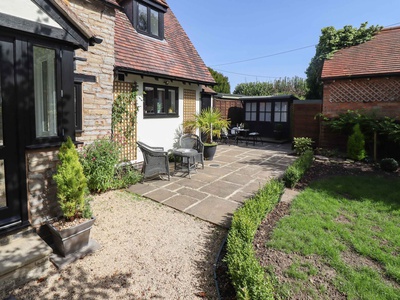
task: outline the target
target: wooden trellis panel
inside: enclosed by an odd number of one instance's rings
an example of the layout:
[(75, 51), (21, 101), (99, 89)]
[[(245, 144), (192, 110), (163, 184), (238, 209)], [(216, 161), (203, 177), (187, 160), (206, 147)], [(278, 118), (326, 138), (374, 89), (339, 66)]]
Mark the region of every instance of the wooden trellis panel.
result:
[(192, 90), (188, 90), (186, 89), (184, 90), (183, 103), (183, 111), (184, 109), (183, 116), (183, 122), (194, 119), (194, 115), (196, 112), (196, 91)]
[(400, 81), (386, 79), (388, 80), (360, 81), (355, 80), (349, 81), (340, 81), (330, 85), (330, 96), (329, 101), (334, 103), (355, 102), (359, 102), (363, 103), (368, 102), (383, 102), (400, 101)]
[[(137, 137), (137, 123), (133, 124), (134, 128), (129, 138), (114, 135), (114, 139), (116, 139), (122, 146), (121, 150), (121, 154), (120, 161), (133, 161), (137, 159), (137, 149), (136, 145)], [(120, 93), (128, 93), (132, 92), (133, 87), (132, 83), (116, 81), (114, 83), (114, 101)], [(130, 120), (123, 120), (120, 127), (125, 127)], [(133, 103), (128, 109), (133, 112), (136, 108)]]

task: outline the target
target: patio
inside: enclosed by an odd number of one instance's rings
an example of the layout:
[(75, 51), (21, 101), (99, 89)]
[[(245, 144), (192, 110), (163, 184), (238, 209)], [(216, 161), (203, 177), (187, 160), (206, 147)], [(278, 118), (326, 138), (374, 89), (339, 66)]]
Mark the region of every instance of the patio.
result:
[[(244, 201), (252, 196), (262, 186), (269, 180), (281, 176), (286, 168), (296, 158), (287, 154), (292, 153), (290, 143), (282, 144), (268, 143), (245, 146), (245, 142), (238, 145), (219, 145), (213, 161), (205, 161), (205, 169), (197, 169), (197, 173), (192, 173), (191, 178), (180, 172), (171, 177), (171, 181), (161, 180), (157, 177), (153, 180), (148, 180), (143, 183), (139, 183), (130, 187), (129, 191), (143, 196), (181, 211), (225, 228), (229, 228), (233, 213)], [(170, 170), (173, 175), (173, 163), (170, 163)]]

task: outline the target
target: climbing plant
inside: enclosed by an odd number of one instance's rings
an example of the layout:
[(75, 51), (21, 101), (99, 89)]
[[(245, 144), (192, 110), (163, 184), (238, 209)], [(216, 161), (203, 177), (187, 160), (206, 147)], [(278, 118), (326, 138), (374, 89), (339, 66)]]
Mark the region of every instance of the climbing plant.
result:
[(136, 124), (138, 109), (137, 101), (136, 98), (137, 94), (135, 90), (131, 92), (125, 92), (119, 93), (114, 101), (112, 109), (112, 127), (113, 139), (119, 142), (124, 143), (128, 143), (132, 140), (131, 138), (133, 135)]

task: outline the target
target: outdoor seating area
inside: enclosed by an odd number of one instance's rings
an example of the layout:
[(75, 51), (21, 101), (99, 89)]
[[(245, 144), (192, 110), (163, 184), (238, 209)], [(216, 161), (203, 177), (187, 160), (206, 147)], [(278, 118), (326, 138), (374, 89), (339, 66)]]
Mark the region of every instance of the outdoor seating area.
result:
[[(214, 159), (204, 161), (204, 169), (190, 170), (190, 176), (172, 176), (170, 182), (163, 180), (151, 180), (131, 186), (128, 190), (181, 211), (218, 225), (228, 228), (230, 224), (232, 214), (245, 200), (253, 195), (263, 185), (269, 180), (281, 176), (289, 164), (294, 160), (295, 156), (287, 155), (292, 152), (290, 143), (281, 144), (273, 143), (258, 143), (253, 146), (219, 144)], [(170, 162), (171, 173), (175, 174), (175, 168), (179, 166), (178, 161), (176, 167), (174, 162)], [(179, 155), (186, 155), (183, 153), (171, 152)]]

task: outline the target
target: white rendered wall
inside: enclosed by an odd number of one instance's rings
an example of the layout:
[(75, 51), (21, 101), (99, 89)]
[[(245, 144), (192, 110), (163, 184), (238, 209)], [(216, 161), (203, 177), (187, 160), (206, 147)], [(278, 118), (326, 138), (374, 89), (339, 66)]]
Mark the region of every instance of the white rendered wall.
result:
[(0, 0), (0, 12), (6, 14), (10, 15), (31, 21), (38, 23), (47, 25), (61, 29), (61, 26), (56, 22), (45, 12), (30, 0)]
[[(151, 146), (163, 147), (166, 151), (175, 148), (177, 140), (182, 132), (183, 114), (183, 89), (196, 90), (196, 108), (198, 112), (200, 108), (200, 98), (201, 86), (194, 84), (184, 84), (178, 81), (168, 82), (170, 87), (179, 87), (179, 117), (175, 118), (143, 118), (143, 83), (146, 83), (160, 85), (164, 85), (165, 80), (159, 79), (158, 81), (152, 78), (148, 77), (141, 78), (140, 76), (129, 75), (125, 77), (125, 81), (130, 82), (136, 82), (138, 86), (138, 103), (139, 109), (137, 117), (137, 140), (145, 143)], [(143, 161), (142, 151), (138, 150), (137, 161)]]

